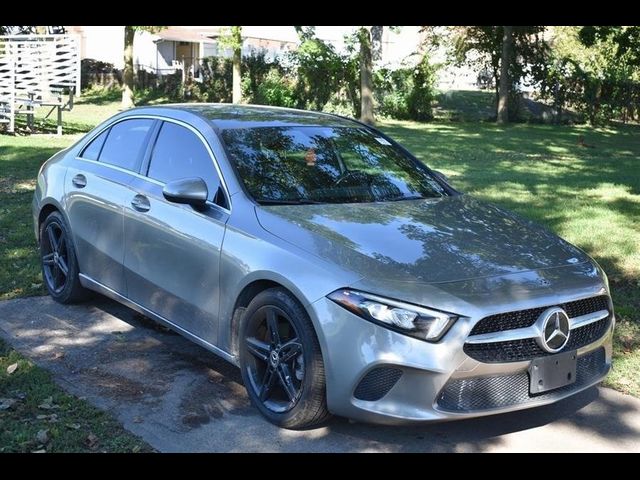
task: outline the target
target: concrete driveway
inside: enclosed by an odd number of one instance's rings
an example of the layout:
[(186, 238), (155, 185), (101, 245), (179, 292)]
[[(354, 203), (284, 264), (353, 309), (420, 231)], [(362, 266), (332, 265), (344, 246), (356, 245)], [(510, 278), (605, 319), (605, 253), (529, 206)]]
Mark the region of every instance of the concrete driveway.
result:
[(203, 349), (139, 316), (131, 310), (101, 297), (79, 306), (62, 306), (45, 297), (0, 302), (0, 335), (37, 363), (51, 371), (63, 388), (114, 414), (129, 430), (139, 435), (160, 451), (173, 452), (445, 452), (551, 451), (640, 451), (640, 400), (603, 388), (593, 388), (579, 395), (550, 406), (498, 416), (447, 423), (407, 427), (385, 427), (351, 423), (343, 419), (334, 419), (326, 427), (304, 432), (281, 430), (264, 421), (248, 401), (238, 370)]

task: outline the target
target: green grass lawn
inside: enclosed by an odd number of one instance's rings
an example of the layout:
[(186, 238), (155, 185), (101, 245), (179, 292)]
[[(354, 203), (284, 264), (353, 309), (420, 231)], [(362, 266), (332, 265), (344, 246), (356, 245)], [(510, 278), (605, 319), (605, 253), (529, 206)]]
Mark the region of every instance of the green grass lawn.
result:
[[(640, 397), (640, 302), (640, 128), (631, 126), (616, 129), (518, 124), (501, 127), (488, 123), (449, 122), (424, 124), (412, 122), (385, 121), (380, 126), (431, 166), (447, 174), (454, 186), (465, 192), (508, 208), (545, 225), (592, 255), (609, 274), (618, 323), (616, 332), (614, 369), (606, 384)], [(30, 204), (36, 174), (41, 163), (57, 150), (71, 143), (75, 136), (59, 138), (43, 135), (28, 137), (11, 137), (0, 134), (0, 300), (43, 293), (31, 223)], [(65, 112), (65, 118), (85, 130), (116, 112), (118, 108), (117, 98), (98, 96), (93, 100), (100, 104), (78, 104), (73, 114)], [(581, 135), (588, 147), (580, 146), (578, 140)]]
[(111, 415), (92, 406), (87, 402), (67, 394), (55, 384), (47, 371), (36, 366), (0, 340), (0, 452), (32, 452), (36, 451), (55, 452), (150, 452), (154, 450), (141, 439), (125, 430)]

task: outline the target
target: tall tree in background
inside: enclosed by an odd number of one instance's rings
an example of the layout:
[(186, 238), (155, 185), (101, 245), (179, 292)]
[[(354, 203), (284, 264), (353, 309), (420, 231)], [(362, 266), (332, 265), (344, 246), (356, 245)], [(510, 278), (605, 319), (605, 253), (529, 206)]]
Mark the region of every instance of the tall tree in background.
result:
[(356, 34), (360, 45), (360, 99), (361, 103), (360, 114), (360, 120), (365, 123), (371, 125), (375, 125), (374, 106), (373, 65), (374, 60), (379, 60), (381, 52), (382, 37), (384, 26), (376, 26), (366, 27), (364, 26), (359, 28)]
[[(501, 62), (505, 37), (504, 26), (461, 26), (451, 28), (450, 41), (450, 55), (456, 64), (465, 64), (476, 68), (480, 72), (488, 72), (494, 85), (496, 97), (496, 118), (500, 95)], [(510, 120), (517, 114), (513, 87), (518, 85), (525, 77), (534, 82), (539, 81), (545, 69), (548, 46), (541, 34), (545, 31), (545, 26), (515, 26), (511, 27), (509, 62), (504, 63), (508, 73), (509, 100), (513, 107), (509, 113)]]
[(232, 92), (232, 103), (240, 103), (242, 100), (242, 90), (241, 86), (242, 74), (241, 70), (242, 58), (242, 26), (231, 26), (227, 32), (219, 38), (219, 43), (224, 47), (232, 49), (233, 57), (233, 69)]
[(134, 97), (134, 76), (133, 53), (133, 45), (136, 31), (146, 31), (152, 33), (162, 30), (165, 26), (124, 26), (124, 58), (123, 79), (122, 94), (121, 109), (127, 109), (135, 106)]
[(511, 58), (513, 53), (513, 26), (503, 26), (502, 53), (500, 67), (500, 74), (497, 109), (497, 123), (502, 124), (506, 123), (510, 120), (508, 116), (509, 106), (510, 81), (509, 74), (509, 67), (512, 62)]
[(360, 120), (365, 123), (371, 125), (375, 123), (374, 113), (373, 86), (373, 59), (371, 35), (371, 30), (366, 27), (361, 27), (358, 32), (358, 37), (360, 45), (360, 89), (361, 109)]

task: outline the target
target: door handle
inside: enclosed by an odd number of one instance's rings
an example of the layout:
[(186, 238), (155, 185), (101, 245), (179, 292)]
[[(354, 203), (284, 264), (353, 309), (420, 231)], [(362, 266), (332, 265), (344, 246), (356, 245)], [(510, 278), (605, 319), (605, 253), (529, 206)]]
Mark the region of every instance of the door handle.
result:
[(78, 174), (73, 177), (72, 182), (73, 185), (78, 188), (83, 188), (85, 187), (87, 183), (86, 178), (83, 174)]
[(132, 199), (131, 204), (134, 209), (140, 212), (146, 212), (150, 210), (150, 203), (147, 197), (143, 195), (139, 194)]

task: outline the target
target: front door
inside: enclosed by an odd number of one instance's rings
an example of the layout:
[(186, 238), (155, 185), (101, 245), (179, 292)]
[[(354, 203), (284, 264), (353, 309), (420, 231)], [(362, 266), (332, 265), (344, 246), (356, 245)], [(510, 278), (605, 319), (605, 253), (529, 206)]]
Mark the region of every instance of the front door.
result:
[(154, 120), (148, 119), (131, 119), (119, 122), (102, 132), (85, 147), (78, 158), (74, 160), (67, 173), (65, 186), (66, 198), (66, 209), (76, 249), (80, 272), (123, 296), (126, 292), (123, 269), (124, 249), (123, 206), (132, 194), (129, 185), (133, 178), (132, 173), (138, 171), (147, 140), (151, 133)]
[(186, 76), (190, 72), (193, 64), (195, 54), (194, 56), (193, 48), (195, 44), (191, 42), (176, 42), (176, 60), (182, 62), (184, 66), (184, 75)]
[[(134, 191), (125, 206), (124, 221), (126, 251), (124, 260), (128, 297), (132, 300), (189, 332), (214, 345), (217, 340), (217, 331), (219, 296), (219, 263), (228, 210), (214, 202), (220, 183), (211, 153), (200, 136), (185, 126), (167, 121), (162, 124), (150, 157), (146, 179), (136, 178), (131, 184)], [(202, 177), (207, 184), (210, 202), (200, 211), (188, 205), (169, 202), (162, 196), (163, 185), (170, 181), (189, 177)]]

